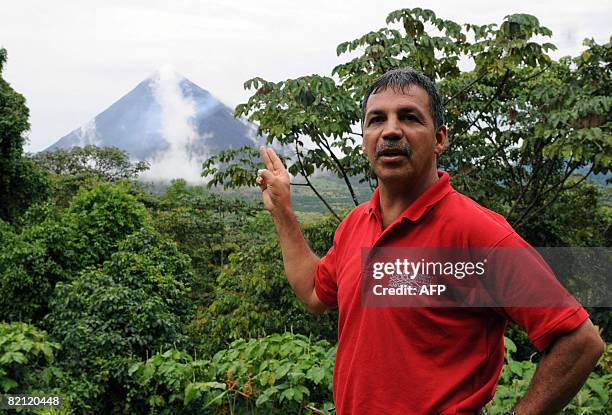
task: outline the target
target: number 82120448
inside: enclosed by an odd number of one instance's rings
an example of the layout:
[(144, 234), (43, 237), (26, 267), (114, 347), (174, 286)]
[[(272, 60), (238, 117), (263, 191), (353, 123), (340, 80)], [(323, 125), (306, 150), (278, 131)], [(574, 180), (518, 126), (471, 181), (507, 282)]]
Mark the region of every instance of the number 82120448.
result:
[(0, 394), (0, 409), (14, 409), (22, 407), (28, 407), (32, 408), (37, 407), (61, 407), (61, 398), (58, 396), (36, 396), (21, 394)]

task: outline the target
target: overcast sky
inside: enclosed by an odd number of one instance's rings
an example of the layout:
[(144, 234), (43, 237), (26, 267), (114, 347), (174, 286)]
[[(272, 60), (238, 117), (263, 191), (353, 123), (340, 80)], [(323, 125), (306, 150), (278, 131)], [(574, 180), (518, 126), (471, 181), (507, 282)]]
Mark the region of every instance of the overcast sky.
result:
[(553, 42), (560, 49), (552, 56), (574, 54), (581, 50), (583, 37), (594, 37), (599, 43), (607, 41), (611, 33), (609, 23), (612, 19), (612, 2), (592, 0), (570, 1), (508, 1), (500, 2), (479, 0), (467, 1), (357, 1), (205, 0), (158, 1), (154, 0), (110, 0), (94, 2), (83, 0), (0, 0), (0, 46), (7, 48), (9, 60), (3, 75), (16, 90), (25, 95), (31, 112), (28, 151), (39, 151), (88, 121), (165, 64), (172, 64), (178, 72), (212, 93), (232, 108), (250, 96), (242, 87), (244, 81), (255, 76), (277, 81), (312, 73), (329, 74), (332, 68), (343, 60), (335, 54), (336, 45), (382, 27), (389, 12), (403, 7), (420, 7), (432, 9), (440, 17), (460, 23), (499, 23), (505, 15), (519, 12), (532, 14), (553, 31)]

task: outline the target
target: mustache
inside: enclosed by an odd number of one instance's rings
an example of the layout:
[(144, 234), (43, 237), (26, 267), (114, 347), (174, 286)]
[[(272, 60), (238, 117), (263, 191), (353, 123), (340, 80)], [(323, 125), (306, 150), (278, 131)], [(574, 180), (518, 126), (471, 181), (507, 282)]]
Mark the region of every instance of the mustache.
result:
[(389, 153), (394, 153), (406, 156), (406, 157), (410, 157), (412, 152), (411, 147), (405, 143), (401, 143), (387, 144), (384, 143), (376, 147), (375, 156), (377, 158)]

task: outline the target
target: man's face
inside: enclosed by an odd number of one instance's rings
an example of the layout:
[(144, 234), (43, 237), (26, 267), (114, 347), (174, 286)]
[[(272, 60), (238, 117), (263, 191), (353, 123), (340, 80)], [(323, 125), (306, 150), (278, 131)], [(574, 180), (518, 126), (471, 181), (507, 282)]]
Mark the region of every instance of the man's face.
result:
[(442, 151), (447, 135), (446, 126), (435, 127), (430, 111), (428, 93), (418, 85), (411, 85), (401, 89), (390, 87), (371, 95), (367, 102), (363, 133), (363, 150), (379, 180), (383, 183), (411, 182), (426, 177), (436, 171), (436, 155)]

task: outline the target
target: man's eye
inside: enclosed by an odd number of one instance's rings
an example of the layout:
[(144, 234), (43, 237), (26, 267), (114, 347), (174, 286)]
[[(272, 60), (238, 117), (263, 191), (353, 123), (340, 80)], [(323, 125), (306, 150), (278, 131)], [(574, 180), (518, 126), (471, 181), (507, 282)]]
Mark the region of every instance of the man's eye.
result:
[(370, 119), (370, 124), (382, 122), (382, 117), (374, 117)]

